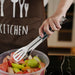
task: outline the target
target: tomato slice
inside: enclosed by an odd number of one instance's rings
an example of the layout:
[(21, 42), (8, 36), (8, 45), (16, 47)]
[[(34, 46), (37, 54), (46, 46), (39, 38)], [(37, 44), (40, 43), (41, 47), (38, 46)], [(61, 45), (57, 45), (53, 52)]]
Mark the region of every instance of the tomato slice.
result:
[(18, 63), (22, 64), (26, 63), (25, 62), (23, 59), (18, 62)]
[(10, 59), (13, 63), (15, 61), (13, 57), (14, 52), (12, 52), (10, 56), (11, 56), (11, 59)]
[(8, 62), (8, 60), (6, 56), (3, 60), (3, 63)]
[(35, 72), (40, 70), (40, 68), (35, 68), (30, 70), (33, 72)]
[(41, 62), (39, 63), (42, 69), (43, 68), (45, 67), (45, 64)]
[(15, 73), (17, 74), (23, 74), (23, 72), (21, 71), (19, 72)]
[(29, 73), (27, 70), (23, 72), (23, 74), (27, 74), (30, 75), (27, 73)]
[(9, 63), (5, 62), (1, 64), (0, 65), (0, 70), (7, 72), (8, 68), (8, 64)]
[(23, 74), (28, 74), (30, 72), (23, 72)]
[[(14, 52), (12, 52), (11, 55), (11, 60), (12, 62), (16, 62), (13, 57)], [(18, 62), (18, 63), (23, 64), (25, 63), (23, 59)]]
[(32, 69), (29, 67), (25, 67), (21, 70), (26, 71), (28, 69)]
[(12, 61), (10, 59), (8, 62), (8, 66), (11, 67), (12, 67)]
[(34, 71), (35, 72), (40, 70), (40, 68), (35, 68)]

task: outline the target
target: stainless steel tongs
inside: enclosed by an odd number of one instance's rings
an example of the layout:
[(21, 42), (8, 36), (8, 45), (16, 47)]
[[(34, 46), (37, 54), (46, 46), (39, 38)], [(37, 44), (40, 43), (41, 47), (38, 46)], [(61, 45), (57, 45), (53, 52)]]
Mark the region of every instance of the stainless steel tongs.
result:
[[(42, 38), (39, 36), (26, 46), (23, 47), (19, 49), (14, 53), (13, 57), (17, 62), (24, 58), (26, 59), (36, 47), (42, 43), (46, 38), (47, 40), (48, 35), (44, 32), (44, 37)], [(60, 24), (62, 25), (62, 24), (66, 22), (66, 20), (65, 22), (66, 18), (62, 18), (62, 20)], [(50, 29), (51, 31), (51, 28)], [(54, 32), (54, 31), (53, 30), (53, 32)]]

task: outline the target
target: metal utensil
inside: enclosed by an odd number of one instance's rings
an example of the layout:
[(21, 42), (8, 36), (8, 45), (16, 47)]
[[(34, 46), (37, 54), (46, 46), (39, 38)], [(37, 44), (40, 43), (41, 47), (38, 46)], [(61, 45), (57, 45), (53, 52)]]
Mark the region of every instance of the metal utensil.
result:
[[(46, 39), (47, 39), (48, 35), (45, 33), (44, 32), (44, 37), (42, 38), (39, 36), (35, 39), (29, 44), (27, 46), (23, 47), (18, 50), (13, 54), (13, 58), (18, 62), (19, 61), (23, 58), (27, 58), (34, 49), (39, 45)], [(61, 22), (61, 25), (62, 23), (65, 19), (64, 17)], [(51, 28), (50, 29), (51, 31)]]
[(20, 10), (20, 18), (24, 17), (23, 16), (23, 8), (25, 1), (26, 0), (23, 0), (23, 1), (21, 4), (21, 0), (19, 0)]
[(16, 4), (18, 1), (19, 0), (11, 0), (12, 3), (13, 1), (13, 18), (15, 18), (15, 14)]
[(1, 4), (1, 16), (4, 16), (3, 8), (4, 2), (6, 0), (0, 0)]

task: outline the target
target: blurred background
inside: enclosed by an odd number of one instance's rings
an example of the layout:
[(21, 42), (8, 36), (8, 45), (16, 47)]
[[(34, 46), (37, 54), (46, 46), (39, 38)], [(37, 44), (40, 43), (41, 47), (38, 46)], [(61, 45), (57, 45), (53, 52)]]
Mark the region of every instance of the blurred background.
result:
[[(74, 23), (75, 19), (75, 13), (73, 12), (75, 12), (74, 8), (75, 10), (74, 6), (75, 8), (74, 4), (75, 3), (73, 3), (68, 11), (66, 15), (66, 17), (69, 21), (66, 23), (62, 25), (62, 29), (58, 32), (57, 31), (55, 32), (54, 33), (47, 41), (48, 48), (53, 48), (50, 50), (55, 51), (57, 51), (63, 54), (64, 53), (65, 54), (66, 52), (68, 56), (68, 54), (72, 55), (70, 54), (75, 55), (75, 21)], [(47, 17), (50, 17), (56, 10), (60, 0), (49, 0), (49, 2), (46, 8)]]
[[(66, 67), (65, 66), (67, 66), (68, 67), (66, 71), (70, 70), (69, 71), (73, 73), (69, 75), (75, 75), (74, 70), (75, 72), (75, 3), (73, 3), (68, 11), (66, 15), (66, 17), (69, 21), (66, 23), (62, 25), (62, 29), (58, 32), (57, 31), (55, 32), (54, 33), (51, 37), (47, 39), (48, 52), (48, 56), (49, 56), (51, 60), (51, 56), (56, 57), (61, 57), (62, 56), (65, 64), (65, 62), (67, 63), (63, 66), (65, 67), (63, 67), (65, 71)], [(49, 0), (49, 2), (47, 6), (45, 8), (46, 12), (46, 16), (49, 17), (56, 11), (58, 5), (60, 0)], [(61, 63), (59, 62), (54, 63), (57, 65), (57, 63)], [(50, 62), (52, 63), (55, 61), (51, 62), (53, 61)]]

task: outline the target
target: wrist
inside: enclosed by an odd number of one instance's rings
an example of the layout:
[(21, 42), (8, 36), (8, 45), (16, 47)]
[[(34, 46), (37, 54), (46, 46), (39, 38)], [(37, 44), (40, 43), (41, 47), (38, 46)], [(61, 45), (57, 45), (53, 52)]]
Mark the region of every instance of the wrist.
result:
[(66, 16), (66, 12), (63, 11), (65, 10), (58, 10), (52, 15), (58, 17), (61, 19), (64, 15), (64, 18)]

